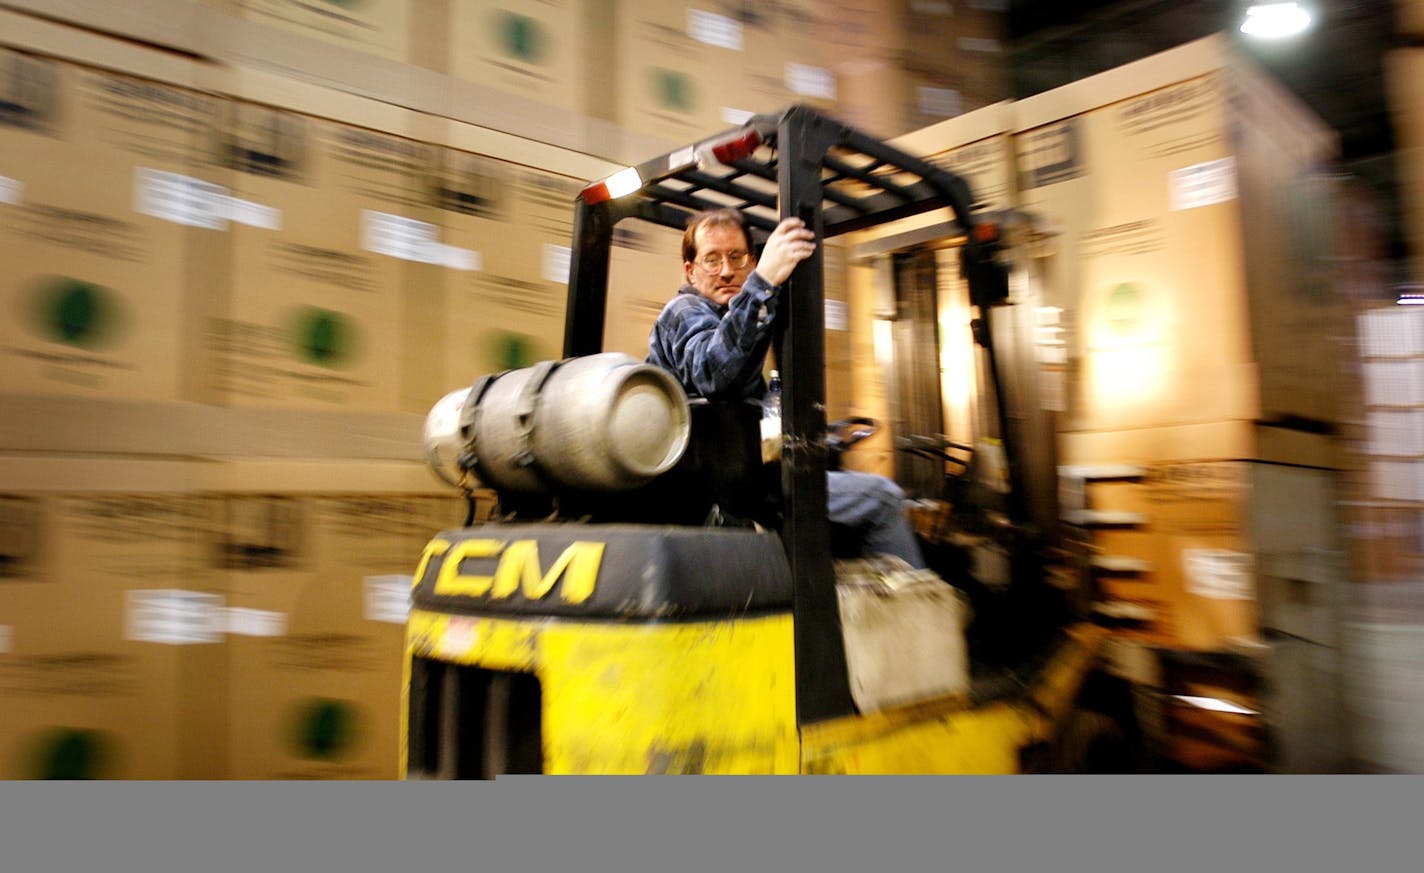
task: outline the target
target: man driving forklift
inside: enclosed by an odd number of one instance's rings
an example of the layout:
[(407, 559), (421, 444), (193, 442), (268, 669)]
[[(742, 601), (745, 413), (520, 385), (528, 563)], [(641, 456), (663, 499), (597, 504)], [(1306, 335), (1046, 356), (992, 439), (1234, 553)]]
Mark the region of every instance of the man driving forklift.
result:
[[(793, 107), (589, 183), (576, 201), (563, 360), (477, 378), (448, 422), (433, 409), (434, 460), (449, 460), (457, 481), (493, 483), (500, 511), (488, 520), (437, 533), (426, 546), (412, 579), (404, 691), (403, 772), (411, 778), (485, 778), (510, 773), (993, 773), (1041, 769), (1044, 748), (1057, 743), (1083, 681), (1094, 667), (1103, 631), (1067, 617), (1050, 635), (1005, 632), (1015, 658), (966, 675), (964, 639), (915, 599), (957, 600), (947, 586), (927, 585), (877, 605), (895, 607), (875, 631), (893, 654), (877, 659), (843, 633), (871, 627), (841, 613), (827, 494), (831, 446), (825, 421), (822, 243), (837, 236), (948, 206), (962, 231), (960, 262), (972, 300), (987, 320), (1008, 299), (1008, 269), (995, 228), (970, 210), (974, 198), (962, 178), (805, 107)], [(675, 322), (654, 349), (668, 369), (604, 350), (611, 249), (617, 223), (630, 218), (686, 233), (690, 217), (725, 206), (741, 214), (744, 223), (721, 239), (693, 227), (683, 259), (689, 286), (668, 308), (707, 311), (706, 341), (678, 335)], [(705, 395), (674, 357), (733, 335), (721, 326), (732, 311), (752, 322), (746, 357), (731, 383), (758, 397), (766, 326), (786, 386), (776, 511), (762, 506), (755, 405), (687, 399), (678, 381)], [(1012, 545), (1008, 591), (1047, 585), (1022, 502), (1010, 500), (1003, 539)], [(565, 415), (592, 397), (602, 410), (614, 406), (599, 389), (620, 389), (632, 401), (607, 427), (569, 426)], [(604, 483), (605, 465), (628, 464), (630, 442), (641, 447), (630, 456), (676, 464), (639, 483)], [(777, 531), (707, 522), (724, 511), (757, 521), (747, 510), (771, 517)], [(645, 452), (660, 417), (670, 438)], [(750, 245), (779, 234), (756, 264)], [(638, 378), (584, 378), (617, 368)], [(1011, 497), (1024, 482), (1009, 464)], [(992, 330), (978, 334), (992, 362)], [(1018, 457), (1005, 428), (1006, 457)]]
[[(685, 283), (662, 310), (650, 334), (647, 361), (671, 372), (690, 395), (716, 400), (759, 402), (767, 390), (760, 368), (770, 345), (780, 289), (798, 264), (812, 254), (816, 246), (814, 234), (799, 217), (787, 217), (769, 235), (760, 259), (754, 257), (741, 214), (732, 208), (701, 211), (689, 219), (681, 244)], [(927, 565), (903, 509), (904, 493), (891, 479), (874, 474), (834, 469), (827, 474), (827, 508), (830, 522), (861, 534), (862, 552), (896, 556), (917, 570)]]

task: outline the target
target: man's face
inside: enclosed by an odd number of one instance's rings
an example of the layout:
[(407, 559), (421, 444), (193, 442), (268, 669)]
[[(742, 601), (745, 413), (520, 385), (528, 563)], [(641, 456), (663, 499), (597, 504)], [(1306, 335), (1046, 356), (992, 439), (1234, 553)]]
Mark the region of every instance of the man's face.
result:
[[(698, 228), (694, 237), (697, 247), (694, 262), (683, 262), (686, 281), (698, 291), (700, 295), (724, 307), (739, 291), (748, 274), (755, 268), (755, 260), (748, 255), (749, 247), (745, 235), (740, 228), (717, 225), (704, 225)], [(735, 267), (732, 262), (745, 255), (746, 263)], [(715, 266), (709, 268), (706, 263), (715, 261)]]

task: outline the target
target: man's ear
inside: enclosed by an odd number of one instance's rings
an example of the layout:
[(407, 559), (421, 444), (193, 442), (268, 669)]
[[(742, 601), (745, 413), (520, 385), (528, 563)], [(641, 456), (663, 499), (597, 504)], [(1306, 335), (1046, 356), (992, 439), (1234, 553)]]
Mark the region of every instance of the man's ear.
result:
[(683, 261), (684, 273), (684, 279), (686, 283), (690, 285), (693, 284), (693, 275), (694, 263), (687, 261)]

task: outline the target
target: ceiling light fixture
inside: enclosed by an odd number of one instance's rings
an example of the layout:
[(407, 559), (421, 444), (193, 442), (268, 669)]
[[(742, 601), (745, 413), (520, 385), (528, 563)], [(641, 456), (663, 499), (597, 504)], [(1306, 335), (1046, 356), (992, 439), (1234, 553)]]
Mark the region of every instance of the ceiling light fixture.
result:
[(1255, 3), (1247, 7), (1245, 20), (1240, 26), (1240, 31), (1250, 36), (1265, 39), (1280, 39), (1300, 34), (1309, 27), (1313, 19), (1309, 11), (1298, 2), (1269, 2), (1265, 3)]

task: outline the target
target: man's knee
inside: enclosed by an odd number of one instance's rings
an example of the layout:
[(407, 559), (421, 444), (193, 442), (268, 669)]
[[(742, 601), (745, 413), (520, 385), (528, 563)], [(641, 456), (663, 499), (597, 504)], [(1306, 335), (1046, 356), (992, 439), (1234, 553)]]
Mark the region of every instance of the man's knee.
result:
[(828, 504), (831, 520), (841, 524), (856, 525), (868, 523), (884, 524), (887, 517), (900, 514), (903, 510), (904, 493), (896, 483), (885, 477), (873, 474), (847, 471), (836, 471), (829, 474), (828, 483)]
[(866, 498), (873, 499), (883, 503), (898, 503), (904, 500), (905, 495), (899, 485), (889, 478), (876, 474), (853, 471), (837, 471), (829, 474), (829, 488), (845, 493), (854, 492)]

